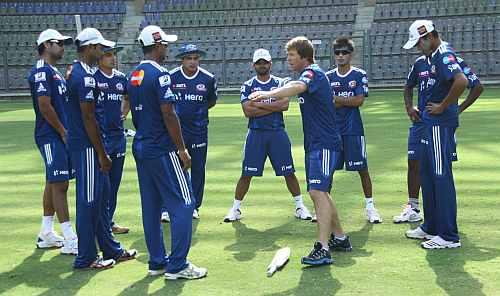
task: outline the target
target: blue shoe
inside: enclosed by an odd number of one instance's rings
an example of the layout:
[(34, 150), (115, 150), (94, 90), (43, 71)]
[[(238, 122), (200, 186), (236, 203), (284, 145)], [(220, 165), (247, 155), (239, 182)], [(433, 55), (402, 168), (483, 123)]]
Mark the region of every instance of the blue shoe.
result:
[(314, 245), (313, 249), (308, 256), (302, 257), (301, 262), (302, 264), (318, 266), (321, 265), (333, 264), (333, 260), (331, 256), (329, 251), (322, 248), (322, 244), (320, 242), (316, 242)]
[(352, 246), (350, 240), (348, 235), (344, 240), (341, 240), (335, 237), (333, 233), (332, 233), (328, 243), (330, 251), (339, 251), (348, 252), (352, 251)]

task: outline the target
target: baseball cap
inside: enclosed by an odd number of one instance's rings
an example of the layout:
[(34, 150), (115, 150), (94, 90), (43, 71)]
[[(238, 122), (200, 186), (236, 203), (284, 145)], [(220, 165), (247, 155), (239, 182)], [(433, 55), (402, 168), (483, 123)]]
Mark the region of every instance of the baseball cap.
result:
[(64, 41), (64, 45), (65, 43), (67, 45), (72, 43), (73, 41), (72, 37), (63, 35), (56, 30), (52, 29), (48, 29), (43, 31), (39, 34), (37, 41), (37, 45), (39, 46), (44, 42), (51, 40)]
[(75, 40), (77, 42), (77, 46), (81, 47), (82, 46), (99, 44), (104, 46), (105, 47), (113, 47), (117, 44), (116, 43), (112, 41), (106, 40), (98, 30), (94, 28), (85, 28), (78, 34)]
[(431, 20), (415, 20), (411, 25), (409, 29), (409, 38), (408, 40), (403, 47), (405, 49), (410, 49), (414, 47), (418, 42), (420, 38), (435, 30), (434, 25)]
[(105, 47), (102, 49), (104, 53), (105, 52), (109, 52), (114, 51), (115, 53), (120, 51), (124, 48), (121, 46), (116, 46), (116, 43), (115, 46), (109, 47)]
[(180, 53), (176, 55), (176, 58), (181, 58), (187, 55), (192, 54), (198, 54), (201, 56), (205, 56), (206, 52), (200, 49), (194, 44), (184, 44), (180, 49)]
[(261, 48), (260, 48), (256, 50), (253, 55), (253, 63), (255, 63), (261, 59), (263, 59), (268, 62), (271, 62), (271, 56), (268, 50)]
[(139, 42), (144, 46), (148, 46), (153, 45), (156, 43), (160, 43), (165, 44), (169, 42), (172, 42), (177, 41), (178, 38), (177, 35), (168, 35), (158, 26), (153, 25), (149, 25), (144, 28), (143, 29), (140, 33), (138, 39)]

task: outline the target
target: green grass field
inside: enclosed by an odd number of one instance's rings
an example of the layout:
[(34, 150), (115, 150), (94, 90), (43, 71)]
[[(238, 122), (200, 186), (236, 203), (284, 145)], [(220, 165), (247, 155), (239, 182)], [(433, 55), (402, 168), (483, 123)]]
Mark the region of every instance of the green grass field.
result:
[[(131, 227), (131, 233), (117, 237), (126, 248), (137, 248), (140, 252), (138, 260), (120, 264), (113, 269), (101, 272), (71, 270), (73, 257), (61, 256), (57, 250), (44, 251), (35, 249), (35, 240), (40, 226), (41, 198), (44, 182), (44, 171), (40, 155), (33, 142), (33, 112), (30, 102), (0, 102), (0, 295), (15, 295), (252, 295), (500, 295), (500, 231), (498, 226), (500, 190), (500, 172), (498, 162), (500, 158), (500, 89), (487, 89), (477, 103), (463, 114), (457, 135), (459, 159), (454, 168), (459, 205), (459, 226), (463, 247), (459, 249), (430, 251), (421, 250), (418, 242), (404, 238), (404, 231), (417, 225), (394, 225), (391, 216), (398, 214), (406, 198), (406, 142), (409, 123), (403, 108), (401, 91), (373, 91), (362, 110), (368, 144), (367, 148), (376, 204), (385, 220), (383, 224), (371, 226), (365, 222), (362, 192), (357, 174), (342, 171), (335, 174), (333, 197), (337, 204), (345, 228), (352, 239), (354, 250), (350, 253), (333, 254), (336, 261), (333, 265), (315, 268), (302, 268), (300, 258), (309, 251), (315, 238), (316, 224), (296, 220), (293, 215), (294, 206), (283, 179), (276, 177), (268, 164), (263, 178), (254, 179), (243, 205), (244, 218), (240, 223), (226, 224), (221, 222), (232, 202), (235, 185), (240, 173), (241, 153), (246, 131), (246, 122), (236, 96), (225, 96), (211, 112), (210, 137), (205, 200), (201, 213), (201, 220), (194, 222), (193, 242), (189, 257), (193, 263), (209, 268), (208, 278), (195, 281), (166, 281), (161, 277), (146, 277), (148, 257), (143, 235), (138, 184), (133, 157), (129, 152), (120, 191), (116, 222)], [(297, 174), (303, 188), (305, 180), (301, 121), (297, 103), (293, 103), (286, 115), (287, 129), (292, 140)], [(291, 247), (292, 253), (289, 264), (271, 278), (266, 278), (266, 268), (276, 250), (285, 246)], [(74, 182), (69, 192), (70, 210), (74, 221)], [(307, 205), (312, 206), (307, 194), (303, 192)], [(169, 227), (165, 231), (168, 247)]]

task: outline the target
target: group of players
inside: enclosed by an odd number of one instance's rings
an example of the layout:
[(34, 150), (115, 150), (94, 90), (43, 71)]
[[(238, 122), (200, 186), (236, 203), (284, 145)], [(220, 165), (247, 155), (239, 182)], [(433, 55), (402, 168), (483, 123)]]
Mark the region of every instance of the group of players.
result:
[[(182, 65), (169, 72), (162, 65), (167, 54), (168, 43), (177, 41), (177, 35), (168, 35), (158, 26), (146, 26), (138, 37), (145, 58), (127, 77), (116, 69), (116, 43), (105, 39), (97, 29), (85, 27), (74, 40), (79, 56), (64, 76), (55, 66), (64, 53), (64, 46), (73, 43), (72, 38), (51, 29), (42, 32), (37, 41), (40, 58), (28, 76), (36, 117), (35, 140), (46, 166), (46, 184), (44, 193), (42, 226), (36, 243), (39, 248), (61, 248), (61, 253), (75, 255), (74, 268), (105, 269), (136, 257), (137, 249), (125, 250), (112, 234), (128, 233), (128, 228), (120, 226), (113, 221), (124, 162), (126, 141), (123, 123), (130, 110), (136, 131), (132, 146), (139, 182), (144, 232), (149, 256), (149, 275), (163, 275), (168, 279), (194, 279), (206, 276), (208, 269), (196, 266), (187, 260), (192, 234), (192, 219), (198, 219), (203, 198), (208, 141), (208, 112), (217, 102), (217, 84), (214, 75), (198, 66), (205, 52), (192, 44), (184, 45), (177, 56)], [(333, 263), (330, 251), (352, 251), (352, 245), (341, 225), (338, 212), (330, 196), (334, 171), (344, 169), (358, 172), (365, 197), (367, 222), (378, 223), (383, 221), (374, 205), (371, 180), (368, 170), (364, 130), (359, 108), (368, 95), (368, 79), (364, 71), (350, 65), (355, 47), (350, 37), (338, 37), (333, 45), (337, 68), (325, 72), (314, 62), (314, 47), (306, 37), (295, 37), (286, 44), (288, 67), (300, 77), (293, 81), (271, 75), (272, 58), (268, 50), (256, 49), (252, 61), (256, 75), (241, 86), (241, 105), (248, 124), (243, 156), (241, 176), (236, 186), (234, 202), (223, 222), (233, 222), (242, 218), (241, 204), (254, 176), (262, 176), (265, 162), (268, 156), (277, 176), (283, 176), (295, 203), (295, 216), (300, 219), (318, 221), (318, 238), (310, 253), (302, 258), (302, 264), (319, 265)], [(429, 249), (460, 247), (456, 219), (456, 199), (452, 171), (452, 161), (456, 160), (455, 130), (458, 126), (458, 115), (478, 98), (483, 89), (477, 77), (465, 63), (440, 37), (431, 21), (419, 20), (412, 24), (406, 49), (417, 47), (422, 53), (410, 70), (404, 93), (407, 112), (412, 122), (408, 140), (408, 203), (401, 214), (394, 217), (394, 223), (422, 221), (417, 197), (421, 182), (425, 223), (405, 233), (408, 238), (423, 239), (422, 247)], [(283, 112), (288, 109), (289, 97), (298, 96), (303, 125), (307, 188), (315, 207), (314, 217), (304, 204), (292, 157), (290, 140), (285, 130)], [(76, 235), (70, 224), (67, 201), (68, 181), (74, 176), (76, 180)], [(170, 222), (172, 246), (168, 256), (165, 249), (161, 222)], [(53, 228), (54, 213), (58, 215), (63, 237), (58, 236)], [(467, 86), (471, 89), (468, 98), (458, 106), (458, 98)], [(418, 106), (413, 105), (412, 95), (414, 86), (418, 87)], [(103, 255), (98, 256), (96, 240)]]

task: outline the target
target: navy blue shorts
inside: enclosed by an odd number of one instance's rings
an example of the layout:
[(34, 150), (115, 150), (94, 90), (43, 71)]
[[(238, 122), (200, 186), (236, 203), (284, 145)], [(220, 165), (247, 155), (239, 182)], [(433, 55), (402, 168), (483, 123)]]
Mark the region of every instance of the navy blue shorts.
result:
[(368, 168), (367, 159), (366, 147), (365, 140), (364, 136), (343, 135), (342, 138), (342, 152), (341, 152), (335, 167), (336, 170), (342, 170), (345, 163), (345, 169), (348, 171), (360, 171), (364, 170)]
[(65, 144), (59, 139), (50, 140), (37, 142), (38, 147), (44, 161), (46, 172), (46, 179), (49, 183), (56, 182), (60, 182), (67, 181), (74, 178), (75, 172), (73, 168), (72, 168), (70, 155)]
[(247, 135), (244, 148), (244, 154), (242, 166), (242, 176), (263, 176), (263, 170), (266, 159), (269, 157), (272, 165), (275, 172), (276, 176), (286, 176), (295, 172), (291, 151), (291, 143), (285, 130), (265, 130), (249, 129)]
[(339, 160), (341, 152), (328, 149), (320, 149), (316, 150), (313, 150), (305, 154), (305, 162), (307, 186), (307, 191), (314, 190), (325, 192), (329, 192), (331, 191), (333, 175), (335, 170), (335, 165)]
[[(425, 127), (423, 123), (419, 123), (411, 125), (409, 129), (408, 140), (408, 160), (419, 160), (422, 154), (421, 149), (422, 149), (421, 142), (424, 136), (425, 131)], [(452, 161), (457, 161), (458, 159), (456, 147), (457, 143), (456, 136), (454, 133), (453, 137), (453, 141), (449, 143), (451, 144), (450, 148), (451, 156)]]
[(126, 140), (125, 136), (116, 136), (112, 137), (106, 138), (104, 140), (104, 144), (106, 152), (110, 157), (112, 159), (120, 158), (125, 156), (126, 148)]

